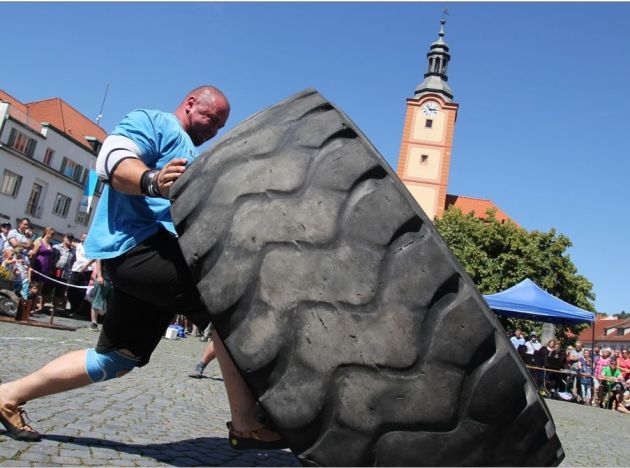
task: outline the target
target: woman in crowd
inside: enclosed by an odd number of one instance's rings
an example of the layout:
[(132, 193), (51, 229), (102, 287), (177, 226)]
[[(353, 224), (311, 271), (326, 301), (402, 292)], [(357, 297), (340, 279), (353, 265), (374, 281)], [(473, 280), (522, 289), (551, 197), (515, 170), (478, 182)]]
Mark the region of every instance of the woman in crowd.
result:
[[(53, 254), (52, 239), (55, 233), (53, 227), (46, 227), (42, 236), (34, 241), (33, 247), (29, 255), (31, 259), (31, 267), (33, 270), (49, 277), (52, 275), (54, 265)], [(36, 303), (35, 312), (42, 310), (44, 302), (43, 297), (50, 293), (52, 285), (48, 278), (36, 273), (32, 276), (32, 280), (38, 291)]]

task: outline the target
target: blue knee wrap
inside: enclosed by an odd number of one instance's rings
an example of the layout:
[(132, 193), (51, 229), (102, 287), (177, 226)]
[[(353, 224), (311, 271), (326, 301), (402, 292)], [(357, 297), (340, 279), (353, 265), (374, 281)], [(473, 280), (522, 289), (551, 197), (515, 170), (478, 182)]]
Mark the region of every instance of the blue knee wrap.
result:
[(96, 352), (94, 348), (87, 349), (85, 366), (88, 374), (93, 382), (99, 382), (122, 376), (129, 372), (138, 365), (139, 359), (124, 355), (118, 351), (114, 351), (102, 354)]

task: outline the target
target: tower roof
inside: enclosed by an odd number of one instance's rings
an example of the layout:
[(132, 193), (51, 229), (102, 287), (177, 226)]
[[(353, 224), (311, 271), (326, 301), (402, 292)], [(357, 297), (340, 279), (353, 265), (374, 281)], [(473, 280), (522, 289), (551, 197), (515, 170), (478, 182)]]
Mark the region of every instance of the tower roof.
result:
[(443, 18), (440, 22), (441, 25), (437, 40), (431, 44), (427, 57), (428, 65), (427, 71), (424, 75), (424, 80), (416, 88), (414, 94), (414, 98), (418, 98), (425, 93), (437, 93), (443, 95), (448, 102), (452, 102), (453, 92), (447, 83), (448, 79), (447, 70), (450, 59), (449, 48), (444, 39), (445, 34), (444, 27), (446, 20)]

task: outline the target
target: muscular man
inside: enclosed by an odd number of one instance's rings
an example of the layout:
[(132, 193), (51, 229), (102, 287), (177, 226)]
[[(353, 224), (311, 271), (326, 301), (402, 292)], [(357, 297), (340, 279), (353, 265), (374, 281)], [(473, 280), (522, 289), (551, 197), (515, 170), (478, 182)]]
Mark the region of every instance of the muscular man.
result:
[[(146, 365), (175, 313), (184, 314), (202, 330), (209, 324), (209, 318), (191, 278), (178, 244), (170, 213), (169, 189), (197, 156), (196, 147), (214, 137), (228, 119), (230, 108), (227, 98), (213, 86), (202, 86), (190, 92), (173, 114), (154, 110), (137, 110), (128, 114), (105, 141), (97, 159), (97, 173), (106, 184), (85, 244), (87, 258), (101, 260), (113, 283), (113, 291), (96, 348), (71, 352), (53, 361), (29, 376), (0, 386), (0, 419), (10, 436), (22, 440), (38, 440), (41, 436), (23, 421), (19, 404), (36, 398), (121, 376), (135, 368)], [(228, 423), (230, 442), (234, 448), (279, 448), (285, 446), (279, 434), (269, 430), (256, 419), (256, 403), (218, 337), (215, 333), (214, 342), (231, 408), (232, 421)]]

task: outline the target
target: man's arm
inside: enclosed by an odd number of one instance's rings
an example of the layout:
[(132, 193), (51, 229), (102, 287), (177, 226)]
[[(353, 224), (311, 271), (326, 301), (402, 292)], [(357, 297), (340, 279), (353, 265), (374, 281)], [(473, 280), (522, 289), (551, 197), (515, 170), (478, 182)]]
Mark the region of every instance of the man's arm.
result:
[[(143, 174), (150, 169), (140, 159), (130, 158), (122, 161), (114, 171), (111, 177), (111, 186), (115, 189), (121, 192), (133, 195), (146, 195), (142, 191), (140, 182)], [(182, 175), (186, 168), (187, 160), (182, 158), (169, 161), (156, 175), (155, 174), (157, 186), (161, 195), (166, 198), (173, 183)]]
[(32, 246), (32, 242), (27, 239), (27, 241), (25, 242), (20, 242), (15, 234), (8, 238), (8, 241), (11, 247), (15, 248), (19, 247), (23, 247), (29, 250)]
[(187, 160), (183, 158), (174, 159), (167, 163), (161, 170), (145, 165), (146, 156), (137, 144), (129, 138), (119, 135), (110, 135), (106, 139), (99, 153), (96, 164), (97, 174), (102, 181), (109, 184), (116, 190), (127, 194), (168, 197), (168, 193), (172, 184), (179, 178), (186, 168)]

